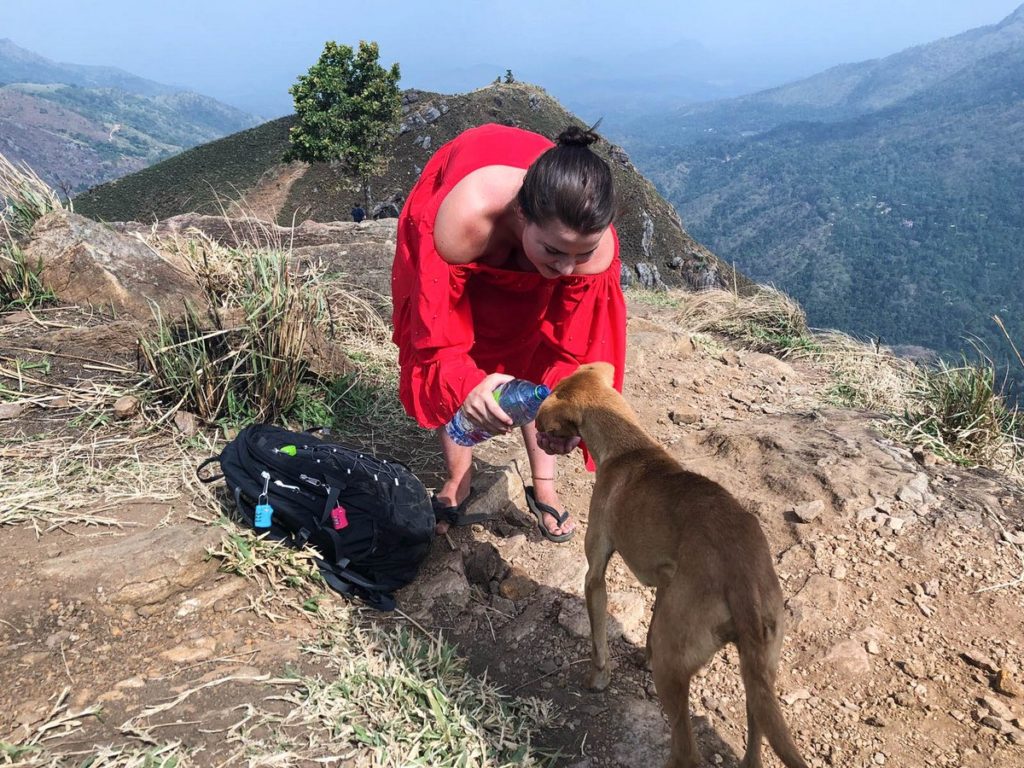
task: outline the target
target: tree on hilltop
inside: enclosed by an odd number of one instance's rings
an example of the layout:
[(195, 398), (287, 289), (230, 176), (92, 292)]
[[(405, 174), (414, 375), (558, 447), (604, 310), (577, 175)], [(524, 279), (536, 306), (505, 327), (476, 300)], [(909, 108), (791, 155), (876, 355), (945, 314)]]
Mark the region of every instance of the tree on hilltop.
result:
[(379, 64), (379, 48), (377, 43), (360, 41), (358, 50), (328, 40), (318, 61), (288, 91), (293, 97), (298, 123), (289, 130), (290, 148), (285, 156), (286, 160), (341, 162), (349, 172), (360, 180), (366, 205), (370, 202), (369, 180), (372, 175), (383, 171), (387, 164), (387, 151), (401, 114), (401, 97), (397, 84), (400, 78), (399, 64), (394, 63), (388, 71)]

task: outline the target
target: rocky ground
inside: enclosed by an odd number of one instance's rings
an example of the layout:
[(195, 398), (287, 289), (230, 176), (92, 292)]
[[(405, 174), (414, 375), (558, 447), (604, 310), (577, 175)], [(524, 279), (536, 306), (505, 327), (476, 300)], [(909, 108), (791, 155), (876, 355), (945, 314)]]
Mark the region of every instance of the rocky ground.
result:
[[(1024, 628), (1024, 491), (1000, 473), (960, 468), (896, 442), (881, 432), (877, 415), (830, 406), (828, 374), (808, 361), (786, 362), (689, 333), (674, 322), (672, 306), (631, 297), (625, 394), (651, 433), (688, 467), (721, 482), (757, 515), (769, 539), (787, 601), (789, 624), (777, 691), (797, 742), (814, 766), (1024, 766), (1024, 704), (1020, 667)], [(93, 424), (78, 417), (85, 397), (101, 398), (136, 362), (130, 329), (101, 314), (69, 311), (0, 317), (0, 358), (6, 391), (41, 381), (51, 391), (27, 406), (0, 411), (0, 463), (5, 479), (0, 532), (0, 740), (7, 744), (60, 744), (65, 754), (92, 754), (93, 745), (131, 737), (150, 745), (173, 739), (204, 749), (192, 761), (199, 766), (238, 761), (235, 725), (256, 711), (287, 713), (290, 670), (315, 670), (322, 662), (302, 649), (316, 632), (314, 623), (261, 601), (259, 583), (220, 571), (209, 554), (231, 534), (204, 511), (197, 484), (171, 461), (171, 443), (185, 448), (185, 470), (211, 450), (200, 435), (153, 441), (137, 418)], [(559, 718), (539, 735), (541, 745), (562, 750), (556, 766), (660, 766), (669, 735), (642, 652), (653, 593), (637, 583), (617, 557), (608, 571), (615, 671), (610, 689), (594, 695), (581, 687), (590, 646), (581, 586), (586, 568), (582, 547), (592, 480), (576, 455), (560, 462), (560, 489), (581, 533), (561, 546), (539, 537), (521, 494), (526, 455), (515, 438), (496, 438), (478, 451), (474, 510), (492, 513), (492, 521), (438, 537), (420, 578), (399, 595), (401, 615), (357, 614), (357, 622), (409, 623), (454, 639), (473, 672), (485, 673), (509, 694), (550, 699)], [(718, 655), (691, 688), (693, 719), (707, 764), (736, 767), (744, 744), (745, 714), (734, 649)], [(61, 506), (60, 487), (85, 472), (82, 452), (111, 472), (97, 475), (91, 507)], [(441, 464), (426, 435), (420, 446), (394, 445), (394, 451), (424, 456), (413, 465), (428, 485), (436, 483)], [(10, 481), (33, 462), (49, 479), (27, 494), (11, 492)], [(6, 748), (0, 762), (30, 761), (30, 755)], [(342, 765), (375, 764), (350, 756)]]

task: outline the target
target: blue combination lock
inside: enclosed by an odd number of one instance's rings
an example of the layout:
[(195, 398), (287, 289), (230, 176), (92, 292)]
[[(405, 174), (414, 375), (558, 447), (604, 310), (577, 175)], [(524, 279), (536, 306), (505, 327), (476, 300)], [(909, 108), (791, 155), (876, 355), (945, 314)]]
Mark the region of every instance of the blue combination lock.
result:
[(268, 500), (268, 494), (270, 478), (269, 473), (265, 472), (260, 473), (264, 480), (264, 484), (263, 491), (258, 500), (254, 513), (254, 527), (257, 532), (267, 532), (271, 527), (272, 521), (273, 509)]

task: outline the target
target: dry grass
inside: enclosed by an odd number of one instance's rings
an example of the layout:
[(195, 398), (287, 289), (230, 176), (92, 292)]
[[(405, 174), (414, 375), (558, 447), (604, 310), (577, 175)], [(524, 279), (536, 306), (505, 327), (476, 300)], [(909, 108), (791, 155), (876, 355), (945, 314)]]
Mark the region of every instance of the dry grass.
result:
[(38, 535), (73, 525), (122, 526), (118, 512), (131, 503), (174, 501), (189, 493), (199, 485), (194, 479), (194, 458), (186, 453), (181, 443), (165, 435), (155, 433), (134, 438), (117, 435), (101, 436), (91, 431), (83, 437), (5, 439), (0, 447), (0, 525), (30, 525)]
[(65, 207), (55, 191), (24, 163), (17, 165), (0, 153), (0, 218), (9, 240), (27, 235), (36, 221), (49, 212), (62, 209)]
[(804, 313), (797, 303), (784, 294), (772, 288), (763, 286), (757, 292), (747, 296), (740, 296), (732, 292), (716, 290), (693, 293), (678, 293), (675, 298), (678, 309), (670, 315), (673, 322), (695, 333), (712, 333), (724, 335), (751, 349), (783, 356), (808, 347), (811, 343)]
[(251, 608), (271, 620), (300, 613), (319, 630), (319, 641), (305, 649), (320, 658), (325, 672), (319, 675), (298, 675), (283, 700), (289, 704), (286, 713), (255, 708), (231, 730), (231, 738), (241, 744), (251, 764), (263, 764), (276, 755), (283, 765), (309, 764), (334, 755), (352, 761), (352, 765), (397, 766), (526, 766), (546, 764), (547, 759), (530, 747), (533, 731), (554, 721), (549, 703), (535, 698), (511, 698), (485, 679), (468, 675), (454, 647), (436, 635), (425, 633), (414, 623), (393, 628), (363, 622), (355, 609), (327, 593), (310, 556), (241, 532), (231, 531), (214, 555), (223, 561), (222, 569), (250, 577), (261, 586), (261, 596)]
[(289, 253), (280, 250), (223, 247), (205, 236), (196, 234), (188, 239), (172, 239), (169, 245), (186, 258), (207, 298), (206, 308), (190, 307), (182, 324), (169, 324), (157, 313), (157, 337), (141, 339), (140, 348), (160, 393), (207, 420), (275, 420), (292, 408), (307, 370), (307, 341), (313, 327), (327, 325), (325, 305), (312, 280), (299, 278), (289, 266)]

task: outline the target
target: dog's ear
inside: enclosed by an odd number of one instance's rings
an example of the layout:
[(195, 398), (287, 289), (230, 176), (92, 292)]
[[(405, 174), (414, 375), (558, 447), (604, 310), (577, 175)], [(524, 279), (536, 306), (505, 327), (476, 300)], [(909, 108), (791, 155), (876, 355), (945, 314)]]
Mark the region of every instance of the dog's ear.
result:
[(614, 382), (615, 368), (611, 363), (600, 361), (588, 365), (608, 387), (614, 387)]

